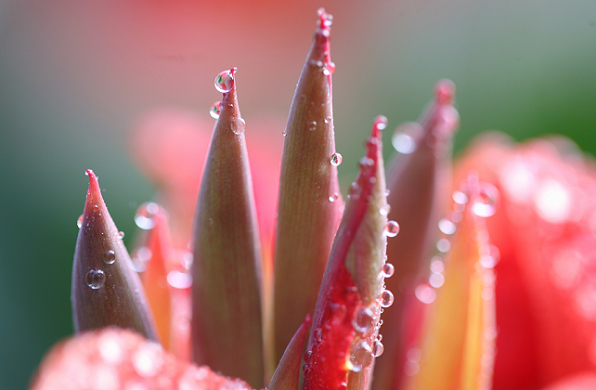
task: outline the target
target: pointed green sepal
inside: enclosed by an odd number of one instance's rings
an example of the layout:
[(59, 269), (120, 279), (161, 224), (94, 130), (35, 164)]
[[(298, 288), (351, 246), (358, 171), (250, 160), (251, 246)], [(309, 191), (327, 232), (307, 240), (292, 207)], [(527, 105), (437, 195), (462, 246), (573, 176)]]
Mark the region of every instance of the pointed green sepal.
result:
[(146, 300), (145, 294), (138, 276), (133, 268), (131, 260), (122, 240), (121, 235), (110, 216), (103, 200), (97, 178), (92, 170), (86, 170), (90, 182), (75, 251), (72, 279), (72, 306), (75, 331), (80, 332), (112, 325), (134, 330), (152, 340), (157, 340), (153, 317)]
[[(342, 158), (336, 154), (334, 136), (331, 93), (331, 74), (334, 68), (329, 56), (329, 44), (331, 16), (321, 9), (319, 13), (320, 19), (294, 95), (285, 133), (281, 172), (275, 248), (275, 275), (274, 300), (275, 358), (280, 358), (292, 336), (306, 315), (314, 311), (318, 290), (341, 215), (342, 202), (337, 177), (337, 168)], [(295, 294), (298, 288), (301, 294)]]
[(264, 384), (264, 370), (260, 287), (261, 277), (261, 248), (253, 194), (252, 184), (244, 133), (245, 123), (240, 114), (236, 93), (235, 68), (216, 79), (224, 93), (218, 120), (215, 125), (198, 201), (195, 219), (195, 230), (192, 297), (193, 313), (192, 321), (193, 359), (197, 364), (205, 364), (224, 375), (243, 378), (255, 388), (262, 388)]

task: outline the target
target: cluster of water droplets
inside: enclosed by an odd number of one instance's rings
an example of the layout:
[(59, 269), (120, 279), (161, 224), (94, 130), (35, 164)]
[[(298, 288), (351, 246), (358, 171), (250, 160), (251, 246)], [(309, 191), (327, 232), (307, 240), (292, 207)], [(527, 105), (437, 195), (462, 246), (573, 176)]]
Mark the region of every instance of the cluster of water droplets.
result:
[[(232, 68), (232, 69), (223, 71), (216, 76), (214, 83), (216, 90), (222, 93), (229, 93), (233, 87), (235, 82), (234, 79), (237, 68)], [(246, 128), (246, 123), (244, 119), (240, 117), (231, 117), (230, 127), (233, 133), (238, 135), (244, 133)], [(222, 108), (222, 101), (217, 101), (210, 107), (209, 114), (215, 119), (219, 118)]]
[[(498, 197), (498, 190), (492, 185), (488, 183), (478, 183), (479, 189), (479, 193), (472, 200), (467, 189), (463, 188), (455, 191), (452, 195), (453, 203), (453, 210), (439, 221), (438, 226), (440, 233), (439, 239), (436, 242), (435, 246), (436, 254), (431, 258), (430, 267), (430, 272), (428, 280), (415, 287), (415, 296), (423, 303), (429, 304), (435, 301), (437, 292), (436, 290), (443, 286), (445, 279), (444, 275), (445, 267), (445, 256), (451, 249), (453, 237), (457, 231), (457, 227), (462, 219), (464, 210), (468, 207), (468, 202), (473, 202), (469, 206), (474, 214), (480, 217), (487, 217), (491, 216), (495, 213)], [(492, 246), (490, 253), (482, 254), (479, 261), (480, 265), (487, 268), (493, 268), (498, 260), (498, 250)]]
[[(176, 289), (186, 289), (191, 287), (192, 283), (192, 277), (190, 271), (193, 257), (190, 251), (177, 251), (174, 256), (178, 260), (174, 262), (178, 265), (167, 272), (167, 280), (168, 284)], [(137, 210), (134, 218), (137, 226), (141, 229), (147, 231), (155, 228), (156, 224), (155, 218), (160, 206), (153, 202), (148, 202), (141, 205)], [(150, 249), (144, 245), (134, 250), (132, 256), (133, 266), (137, 272), (141, 273), (145, 271), (147, 267), (147, 263), (151, 260), (153, 255)]]

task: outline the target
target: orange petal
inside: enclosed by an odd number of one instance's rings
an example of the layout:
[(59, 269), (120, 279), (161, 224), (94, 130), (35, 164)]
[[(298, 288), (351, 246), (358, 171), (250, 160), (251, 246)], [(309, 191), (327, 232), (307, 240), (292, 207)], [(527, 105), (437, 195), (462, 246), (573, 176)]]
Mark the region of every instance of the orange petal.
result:
[[(428, 303), (434, 300), (428, 311), (418, 345), (409, 350), (405, 366), (404, 389), (414, 390), (431, 389), (457, 390), (462, 389), (474, 390), (490, 388), (496, 331), (494, 320), (495, 315), (494, 302), (494, 276), (492, 268), (493, 260), (484, 223), (476, 214), (481, 206), (480, 192), (485, 184), (468, 180), (468, 196), (470, 200), (463, 212), (463, 220), (459, 223), (450, 253), (444, 262), (436, 257), (431, 265), (432, 274), (429, 284), (419, 285), (416, 289), (416, 297)], [(432, 285), (438, 286), (436, 274), (445, 283), (436, 290)]]

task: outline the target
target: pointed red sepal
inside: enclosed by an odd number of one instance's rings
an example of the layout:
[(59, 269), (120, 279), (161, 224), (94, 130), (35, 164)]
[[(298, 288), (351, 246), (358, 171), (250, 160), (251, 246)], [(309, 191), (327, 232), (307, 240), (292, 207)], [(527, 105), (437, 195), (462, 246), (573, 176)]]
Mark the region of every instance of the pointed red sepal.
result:
[(268, 388), (271, 390), (297, 390), (299, 386), (300, 369), (307, 333), (310, 328), (312, 321), (311, 315), (309, 314), (296, 332), (286, 349), (276, 369)]
[[(277, 226), (275, 236), (274, 298), (275, 358), (280, 359), (286, 346), (307, 313), (313, 313), (316, 303), (318, 291), (329, 255), (333, 239), (340, 221), (343, 205), (337, 177), (337, 166), (341, 162), (335, 147), (331, 87), (331, 75), (335, 67), (330, 59), (330, 29), (332, 17), (321, 9), (313, 41), (301, 73), (292, 102), (285, 133), (280, 181)], [(301, 293), (295, 294), (299, 288)]]
[(236, 91), (235, 69), (221, 73), (216, 79), (216, 86), (224, 93), (218, 120), (215, 125), (202, 181), (195, 217), (195, 228), (192, 297), (192, 330), (193, 360), (199, 364), (204, 364), (223, 374), (242, 378), (258, 389), (264, 386), (264, 365), (262, 331), (261, 285), (261, 247), (249, 164), (244, 133), (245, 123), (240, 114)]
[(386, 118), (380, 117), (375, 121), (371, 136), (366, 144), (366, 156), (361, 160), (359, 176), (352, 186), (344, 214), (330, 256), (320, 290), (307, 351), (308, 358), (305, 362), (303, 388), (307, 390), (352, 388), (356, 385), (369, 382), (374, 356), (380, 354), (382, 346), (377, 339), (383, 284), (382, 268), (384, 263), (386, 242), (385, 229), (387, 225), (386, 212), (385, 189), (380, 130), (386, 126)]
[(64, 341), (54, 347), (43, 360), (30, 386), (30, 390), (48, 390), (113, 389), (133, 389), (156, 390), (160, 389), (201, 390), (251, 390), (250, 386), (241, 380), (229, 378), (216, 374), (207, 367), (200, 367), (181, 361), (165, 351), (156, 343), (148, 340), (133, 332), (113, 327), (109, 327), (98, 331), (87, 332)]
[[(395, 239), (388, 241), (387, 252), (388, 262), (395, 266), (394, 276), (387, 280), (387, 287), (395, 293), (396, 304), (385, 311), (383, 320), (385, 327), (392, 329), (401, 329), (403, 322), (404, 302), (407, 296), (412, 293), (417, 280), (426, 269), (431, 255), (430, 251), (439, 233), (438, 222), (448, 209), (449, 194), (451, 187), (451, 142), (459, 122), (459, 116), (454, 107), (455, 87), (450, 80), (441, 80), (436, 84), (433, 101), (427, 106), (418, 123), (406, 123), (396, 129), (392, 141), (394, 147), (398, 152), (390, 165), (387, 175), (387, 186), (390, 191), (387, 200), (391, 207), (388, 218), (399, 222), (401, 229), (400, 233)], [(374, 390), (383, 390), (396, 387), (402, 372), (395, 368), (401, 346), (400, 330), (385, 334), (386, 357), (379, 360), (375, 368)]]
[(113, 325), (133, 329), (150, 339), (157, 340), (153, 317), (147, 303), (141, 283), (134, 269), (119, 232), (110, 216), (103, 200), (97, 178), (92, 170), (86, 170), (90, 182), (83, 216), (75, 250), (72, 279), (72, 302), (74, 326), (77, 332)]

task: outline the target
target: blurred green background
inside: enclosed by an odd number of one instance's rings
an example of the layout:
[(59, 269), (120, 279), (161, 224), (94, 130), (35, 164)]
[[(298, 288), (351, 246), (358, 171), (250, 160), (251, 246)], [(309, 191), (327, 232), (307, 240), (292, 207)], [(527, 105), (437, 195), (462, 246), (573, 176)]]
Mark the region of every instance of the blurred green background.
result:
[[(354, 177), (363, 142), (376, 114), (388, 116), (390, 130), (403, 121), (415, 120), (431, 97), (434, 82), (447, 76), (457, 84), (461, 126), (455, 148), (460, 151), (474, 135), (486, 129), (499, 129), (519, 140), (548, 133), (564, 133), (589, 153), (596, 153), (596, 1), (513, 0), (387, 1), (328, 0), (292, 2), (234, 0), (223, 3), (195, 1), (106, 1), (99, 3), (58, 1), (0, 0), (0, 261), (0, 389), (23, 389), (49, 346), (72, 333), (70, 301), (70, 277), (77, 230), (75, 221), (82, 212), (87, 183), (84, 170), (92, 167), (100, 177), (104, 196), (117, 227), (126, 232), (125, 242), (129, 244), (134, 232), (133, 216), (137, 206), (153, 197), (154, 190), (129, 159), (130, 130), (141, 115), (158, 107), (181, 107), (207, 117), (210, 104), (220, 97), (212, 85), (216, 73), (237, 65), (240, 102), (249, 133), (251, 120), (278, 118), (281, 126), (269, 135), (281, 145), (283, 125), (294, 89), (315, 26), (316, 10), (322, 5), (335, 16), (332, 35), (332, 58), (338, 67), (333, 80), (337, 150), (345, 156), (340, 172), (343, 189)], [(390, 155), (390, 131), (385, 131), (386, 155)]]

